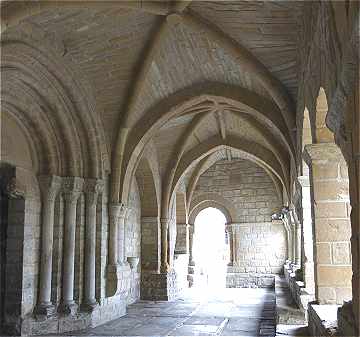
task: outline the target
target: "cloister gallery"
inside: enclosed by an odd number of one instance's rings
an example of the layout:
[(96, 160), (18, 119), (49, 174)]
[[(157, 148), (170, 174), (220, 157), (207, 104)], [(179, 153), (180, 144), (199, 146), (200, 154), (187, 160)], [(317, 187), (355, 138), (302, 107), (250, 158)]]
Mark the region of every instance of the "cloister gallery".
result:
[[(0, 335), (82, 334), (87, 335), (226, 335), (267, 336), (284, 335), (283, 326), (301, 326), (305, 336), (359, 336), (360, 194), (359, 35), (359, 1), (222, 1), (175, 0), (49, 1), (1, 1), (1, 124), (0, 205)], [(217, 263), (225, 267), (214, 274), (223, 277), (224, 287), (213, 284), (209, 295), (199, 298), (210, 277), (206, 270)], [(210, 234), (215, 220), (220, 219), (218, 230)], [(206, 221), (199, 215), (211, 210)], [(211, 248), (204, 253), (206, 242)]]

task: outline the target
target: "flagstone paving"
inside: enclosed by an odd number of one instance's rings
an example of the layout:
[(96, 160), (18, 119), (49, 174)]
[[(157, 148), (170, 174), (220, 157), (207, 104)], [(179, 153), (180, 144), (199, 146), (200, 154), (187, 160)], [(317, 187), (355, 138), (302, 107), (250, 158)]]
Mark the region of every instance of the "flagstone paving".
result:
[(194, 288), (186, 291), (184, 295), (176, 301), (168, 302), (139, 301), (129, 306), (126, 315), (118, 319), (95, 328), (65, 334), (67, 335), (98, 336), (215, 336), (221, 335), (236, 336), (275, 336), (276, 324), (276, 308), (275, 293), (273, 289), (226, 289), (214, 291), (210, 289), (206, 292)]

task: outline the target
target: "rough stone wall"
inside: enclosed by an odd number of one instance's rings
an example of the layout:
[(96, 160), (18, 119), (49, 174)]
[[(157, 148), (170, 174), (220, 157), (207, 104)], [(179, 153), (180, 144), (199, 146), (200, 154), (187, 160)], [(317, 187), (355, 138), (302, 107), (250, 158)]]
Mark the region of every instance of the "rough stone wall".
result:
[(281, 273), (287, 254), (287, 242), (285, 229), (282, 224), (271, 223), (271, 215), (281, 207), (274, 184), (271, 179), (262, 168), (249, 161), (239, 159), (231, 162), (225, 161), (218, 162), (201, 175), (193, 199), (207, 193), (217, 193), (232, 204), (236, 212), (232, 227), (233, 233), (232, 237), (234, 250), (234, 266), (230, 268), (229, 272)]
[[(125, 253), (126, 257), (132, 257), (140, 259), (141, 241), (141, 212), (140, 197), (138, 188), (135, 178), (131, 190), (130, 194), (129, 207), (130, 208), (125, 224)], [(131, 275), (130, 288), (128, 297), (127, 302), (131, 303), (135, 301), (140, 298), (140, 262), (131, 271)]]

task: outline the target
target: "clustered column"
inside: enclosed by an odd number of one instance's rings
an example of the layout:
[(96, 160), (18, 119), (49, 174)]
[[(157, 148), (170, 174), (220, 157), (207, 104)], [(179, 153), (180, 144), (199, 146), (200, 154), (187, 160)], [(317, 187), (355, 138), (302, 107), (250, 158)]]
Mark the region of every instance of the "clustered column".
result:
[[(41, 244), (41, 253), (38, 302), (34, 311), (36, 314), (49, 316), (55, 313), (55, 308), (51, 301), (52, 264), (53, 248), (53, 234), (55, 201), (60, 192), (63, 194), (65, 202), (63, 249), (62, 284), (61, 295), (60, 311), (66, 314), (76, 314), (77, 306), (74, 300), (74, 294), (75, 240), (77, 205), (78, 199), (83, 191), (84, 179), (76, 177), (41, 176), (39, 179), (40, 186), (42, 193), (42, 221)], [(86, 201), (85, 255), (84, 276), (84, 297), (82, 305), (87, 309), (94, 308), (96, 304), (95, 293), (95, 264), (96, 242), (96, 207), (98, 194), (101, 190), (103, 183), (99, 180), (87, 180), (85, 185)]]

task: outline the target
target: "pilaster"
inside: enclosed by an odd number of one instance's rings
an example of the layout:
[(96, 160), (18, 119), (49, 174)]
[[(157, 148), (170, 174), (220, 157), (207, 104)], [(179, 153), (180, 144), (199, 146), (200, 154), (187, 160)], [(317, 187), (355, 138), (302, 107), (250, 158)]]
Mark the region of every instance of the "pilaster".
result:
[(311, 193), (313, 209), (314, 233), (314, 247), (315, 291), (316, 297), (320, 304), (342, 304), (344, 300), (351, 299), (351, 279), (352, 271), (351, 264), (350, 243), (351, 227), (350, 222), (349, 187), (347, 165), (339, 147), (334, 144), (324, 143), (320, 144), (305, 145), (304, 158), (310, 169), (310, 177)]

